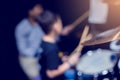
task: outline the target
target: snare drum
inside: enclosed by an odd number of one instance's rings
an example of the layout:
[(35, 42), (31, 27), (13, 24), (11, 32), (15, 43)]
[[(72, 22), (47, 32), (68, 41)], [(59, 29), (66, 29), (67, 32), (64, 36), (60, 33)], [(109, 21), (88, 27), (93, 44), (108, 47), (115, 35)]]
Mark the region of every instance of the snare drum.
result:
[(113, 80), (114, 76), (114, 71), (113, 69), (117, 61), (117, 58), (115, 54), (113, 54), (114, 52), (109, 50), (97, 49), (99, 50), (89, 51), (84, 55), (82, 56), (79, 62), (76, 67), (76, 68), (78, 71), (78, 80)]

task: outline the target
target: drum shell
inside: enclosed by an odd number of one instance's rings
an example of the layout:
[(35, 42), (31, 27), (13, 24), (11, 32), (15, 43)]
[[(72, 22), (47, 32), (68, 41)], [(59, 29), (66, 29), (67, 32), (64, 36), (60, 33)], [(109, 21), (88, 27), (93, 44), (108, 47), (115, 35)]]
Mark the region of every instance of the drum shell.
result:
[[(97, 76), (98, 79), (96, 80), (109, 79), (109, 80), (113, 80), (114, 77), (114, 78), (116, 73), (114, 72), (114, 68), (117, 65), (117, 58), (116, 58), (116, 54), (113, 53), (112, 51), (109, 51), (109, 50), (102, 50), (103, 51), (102, 53), (103, 53), (104, 57), (107, 52), (109, 54), (110, 53), (109, 57), (106, 58), (109, 58), (110, 57), (110, 61), (112, 61), (112, 63), (115, 63), (113, 64), (113, 67), (111, 66), (111, 68), (109, 67), (108, 68), (104, 70), (104, 69), (101, 72), (98, 73), (95, 73), (95, 74), (99, 74)], [(84, 73), (84, 70), (82, 68), (80, 69), (80, 67), (78, 72), (78, 80), (94, 80), (94, 76), (96, 76), (96, 75), (93, 74), (90, 74), (90, 73), (85, 73), (86, 71)], [(115, 59), (111, 60), (111, 57)], [(93, 51), (93, 53), (95, 52), (96, 53), (96, 51)], [(102, 55), (99, 52), (98, 54)], [(98, 56), (95, 56), (95, 57), (98, 57)], [(78, 64), (78, 66), (81, 66)], [(83, 58), (82, 60), (84, 60)], [(85, 66), (84, 64), (83, 66)], [(100, 52), (101, 52), (101, 49)], [(91, 56), (92, 57), (93, 55)], [(89, 65), (86, 65), (89, 66)], [(106, 73), (105, 73), (106, 70)], [(117, 78), (120, 79), (120, 78)], [(86, 57), (85, 58), (86, 59)], [(104, 52), (104, 53), (103, 52)], [(95, 55), (96, 55), (96, 54)], [(102, 57), (101, 57), (102, 58)], [(89, 59), (88, 59), (89, 60)], [(96, 59), (95, 59), (96, 60)], [(81, 60), (80, 60), (81, 61)], [(84, 61), (83, 61), (84, 62)], [(93, 64), (94, 65), (94, 64)], [(85, 68), (84, 68), (85, 69)], [(81, 69), (82, 69), (82, 70)], [(81, 71), (80, 70), (81, 70)]]

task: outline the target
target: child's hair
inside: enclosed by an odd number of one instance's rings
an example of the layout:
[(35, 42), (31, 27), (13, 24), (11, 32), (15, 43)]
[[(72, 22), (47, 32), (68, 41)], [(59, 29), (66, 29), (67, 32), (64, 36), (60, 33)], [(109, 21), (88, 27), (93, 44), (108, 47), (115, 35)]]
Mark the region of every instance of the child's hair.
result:
[(40, 18), (38, 20), (39, 23), (42, 28), (46, 34), (49, 34), (52, 28), (54, 23), (58, 20), (58, 15), (55, 14), (49, 11), (44, 11), (40, 16)]

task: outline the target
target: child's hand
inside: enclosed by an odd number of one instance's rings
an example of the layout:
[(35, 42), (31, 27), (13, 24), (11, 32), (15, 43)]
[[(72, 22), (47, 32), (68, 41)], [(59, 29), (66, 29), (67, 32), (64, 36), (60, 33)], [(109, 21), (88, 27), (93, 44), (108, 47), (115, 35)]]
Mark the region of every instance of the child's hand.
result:
[(67, 26), (63, 28), (62, 35), (66, 36), (67, 35), (73, 30), (74, 26), (72, 25), (67, 25)]
[(68, 56), (66, 55), (62, 57), (62, 61), (65, 62), (68, 60)]
[(81, 53), (75, 53), (77, 54), (72, 54), (74, 55), (70, 56), (68, 60), (71, 64), (73, 66), (77, 64), (79, 60), (79, 54)]

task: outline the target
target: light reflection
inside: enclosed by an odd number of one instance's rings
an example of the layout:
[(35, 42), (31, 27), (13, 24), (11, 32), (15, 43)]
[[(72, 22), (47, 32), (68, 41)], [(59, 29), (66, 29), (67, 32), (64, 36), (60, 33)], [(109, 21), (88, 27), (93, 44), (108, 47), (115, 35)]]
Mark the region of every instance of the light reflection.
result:
[(116, 6), (120, 6), (120, 0), (105, 0), (105, 2), (109, 3)]

